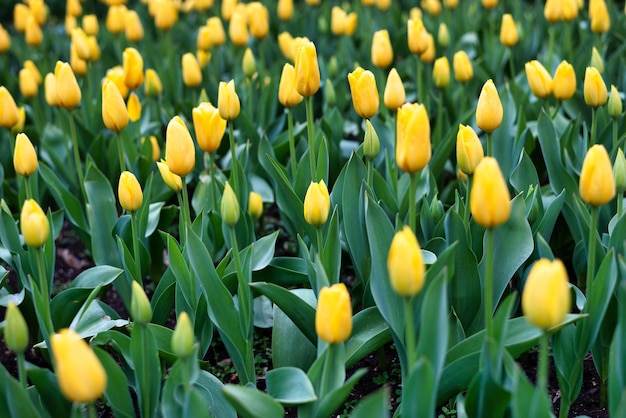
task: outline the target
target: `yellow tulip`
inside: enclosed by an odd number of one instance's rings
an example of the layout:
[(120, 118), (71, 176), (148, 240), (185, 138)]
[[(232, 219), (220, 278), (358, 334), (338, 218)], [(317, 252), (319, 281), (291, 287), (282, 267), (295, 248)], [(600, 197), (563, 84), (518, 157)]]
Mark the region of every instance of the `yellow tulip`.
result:
[(10, 48), (11, 46), (11, 38), (7, 30), (0, 23), (0, 54), (6, 53)]
[(137, 281), (133, 281), (132, 284), (131, 300), (130, 313), (134, 322), (142, 325), (146, 325), (151, 321), (152, 315), (152, 308), (149, 300), (145, 292), (142, 287)]
[(57, 379), (62, 392), (66, 398), (73, 402), (92, 402), (102, 396), (107, 384), (107, 375), (102, 365), (90, 347), (74, 330), (65, 329), (51, 336), (51, 345), (56, 371)]
[(497, 161), (491, 157), (484, 157), (475, 169), (474, 175), (473, 186), (470, 193), (470, 209), (473, 217), (476, 222), (486, 228), (494, 228), (506, 222), (509, 218), (511, 210), (510, 194), (507, 186)]
[(240, 206), (237, 198), (233, 190), (228, 181), (225, 184), (224, 191), (222, 197), (220, 206), (222, 219), (229, 227), (234, 227), (238, 221), (240, 217)]
[(337, 6), (333, 6), (331, 10), (331, 32), (333, 35), (340, 36), (345, 34), (347, 21), (347, 14), (341, 7)]
[(128, 115), (130, 122), (135, 122), (140, 119), (141, 115), (142, 107), (139, 98), (135, 93), (131, 93), (128, 98), (127, 105)]
[(251, 49), (247, 48), (243, 55), (242, 64), (242, 69), (244, 74), (247, 78), (251, 78), (256, 72), (256, 62), (254, 56)]
[(578, 11), (579, 9), (577, 0), (564, 0), (562, 7), (562, 16), (564, 20), (569, 22), (575, 19), (578, 15)]
[(202, 73), (199, 62), (196, 58), (192, 53), (189, 52), (182, 55), (181, 61), (183, 81), (184, 85), (190, 87), (195, 87), (201, 84), (202, 80)]
[(125, 83), (125, 79), (124, 72), (122, 66), (116, 66), (106, 71), (105, 79), (115, 83), (119, 91), (124, 99), (128, 97), (129, 90)]
[(372, 63), (379, 68), (385, 69), (389, 67), (393, 61), (393, 51), (388, 31), (385, 29), (374, 32), (372, 41), (371, 54)]
[(82, 27), (85, 33), (90, 36), (94, 36), (98, 34), (99, 30), (99, 24), (97, 16), (94, 14), (90, 14), (86, 15), (83, 15), (82, 20)]
[(138, 42), (142, 40), (144, 36), (144, 31), (142, 23), (140, 18), (138, 14), (135, 10), (130, 10), (126, 13), (125, 20), (125, 35), (127, 40), (134, 43)]
[(498, 0), (481, 0), (482, 5), (487, 9), (492, 9), (496, 7), (498, 3)]
[(460, 124), (457, 135), (456, 150), (457, 161), (459, 168), (464, 174), (469, 175), (473, 174), (477, 166), (484, 157), (484, 151), (481, 143), (476, 133), (472, 127)]
[(28, 332), (28, 327), (26, 322), (18, 307), (10, 300), (6, 309), (4, 331), (4, 336), (6, 347), (13, 352), (17, 354), (22, 354), (27, 349), (29, 337)]
[(305, 2), (307, 5), (312, 7), (317, 6), (320, 4), (321, 0), (305, 0)]
[(376, 0), (376, 6), (379, 10), (384, 11), (388, 10), (390, 8), (391, 4), (391, 0)]
[(447, 57), (443, 56), (444, 57), (436, 58), (433, 69), (433, 80), (436, 87), (440, 89), (444, 88), (448, 85), (450, 77), (450, 66)]
[(486, 132), (491, 133), (501, 125), (503, 117), (503, 108), (496, 88), (492, 80), (490, 79), (483, 85), (477, 105), (476, 114), (476, 120), (479, 128)]
[(537, 60), (533, 60), (525, 64), (525, 70), (529, 86), (533, 94), (537, 97), (542, 99), (548, 97), (552, 91), (552, 78), (549, 73), (541, 63)]
[(387, 264), (390, 282), (393, 289), (398, 295), (409, 298), (420, 292), (425, 282), (425, 267), (420, 247), (418, 242), (413, 232), (408, 226), (404, 226), (403, 229), (395, 234), (390, 247), (388, 255)]
[(432, 63), (435, 58), (436, 53), (435, 46), (434, 38), (432, 34), (428, 33), (427, 34), (427, 47), (425, 51), (419, 56), (420, 60), (424, 63)]
[(319, 291), (315, 322), (316, 332), (320, 339), (330, 344), (334, 344), (343, 342), (348, 339), (352, 331), (352, 308), (350, 296), (346, 287), (342, 282), (328, 287), (324, 287)]
[(43, 33), (40, 25), (37, 21), (34, 16), (30, 15), (27, 20), (25, 31), (25, 39), (26, 43), (30, 46), (36, 47), (36, 46), (40, 45), (43, 40)]
[(611, 117), (616, 120), (621, 116), (622, 112), (622, 101), (620, 97), (619, 93), (615, 85), (612, 85), (610, 94), (608, 100), (608, 112)]
[(73, 71), (69, 63), (57, 61), (55, 69), (56, 87), (60, 106), (66, 109), (74, 109), (80, 102), (82, 97), (80, 88)]
[(220, 116), (227, 121), (232, 121), (240, 114), (240, 101), (235, 89), (234, 80), (231, 80), (227, 83), (222, 81), (219, 85), (218, 92), (218, 107)]
[(407, 33), (409, 50), (416, 55), (420, 55), (426, 50), (427, 46), (427, 32), (425, 28), (421, 19), (409, 19), (407, 22)]
[(24, 63), (23, 67), (29, 69), (31, 72), (31, 74), (35, 81), (38, 85), (42, 83), (42, 77), (40, 72), (35, 63), (31, 60), (25, 60)]
[(13, 97), (6, 87), (0, 85), (0, 126), (8, 129), (12, 128), (18, 121), (19, 117), (18, 113), (18, 109)]
[(279, 48), (284, 57), (291, 62), (295, 62), (296, 52), (294, 42), (294, 38), (287, 32), (282, 32), (277, 36)]
[(263, 212), (263, 201), (261, 195), (255, 192), (251, 191), (249, 194), (248, 205), (248, 212), (252, 218), (256, 220), (260, 218)]
[(473, 67), (471, 62), (465, 51), (459, 51), (454, 54), (453, 59), (453, 68), (456, 81), (463, 83), (468, 81), (473, 78)]
[(105, 126), (112, 131), (119, 132), (127, 126), (129, 119), (128, 111), (124, 100), (115, 83), (107, 79), (102, 86), (102, 116)]
[(74, 46), (79, 58), (86, 61), (90, 60), (91, 52), (88, 41), (88, 37), (86, 33), (79, 27), (75, 27), (71, 32), (71, 41), (73, 46)]
[(358, 67), (356, 70), (348, 74), (348, 79), (351, 92), (353, 105), (356, 112), (360, 117), (368, 119), (375, 115), (379, 106), (379, 96), (374, 75), (371, 71)]
[(95, 36), (88, 36), (87, 40), (89, 45), (90, 51), (90, 60), (93, 61), (97, 61), (99, 60), (101, 55), (101, 51), (99, 45)]
[(346, 19), (345, 34), (347, 36), (351, 36), (355, 33), (357, 25), (358, 20), (358, 16), (356, 12), (352, 12), (348, 14), (347, 15)]
[(67, 35), (71, 35), (71, 33), (78, 25), (76, 17), (72, 16), (73, 15), (66, 14), (64, 21), (65, 32)]
[[(56, 83), (56, 79), (53, 73), (47, 73), (44, 79), (44, 84), (45, 98), (48, 105), (53, 106), (58, 106), (60, 105), (59, 101), (59, 97), (57, 91)], [(1, 92), (3, 87), (0, 87), (0, 100), (2, 96)]]
[(328, 190), (324, 180), (320, 180), (320, 182), (311, 182), (306, 193), (304, 201), (304, 217), (306, 222), (311, 225), (317, 227), (321, 227), (327, 220), (330, 209), (330, 199)]
[(238, 0), (224, 0), (222, 1), (221, 10), (222, 17), (225, 21), (229, 21), (231, 20), (236, 8), (237, 4), (238, 4)]
[(144, 89), (146, 96), (155, 97), (159, 96), (162, 92), (162, 84), (157, 72), (153, 69), (147, 69), (145, 73), (145, 80)]
[(428, 115), (426, 109), (423, 104), (407, 103), (398, 109), (397, 120), (397, 137), (396, 162), (399, 168), (408, 173), (415, 173), (423, 169), (429, 162), (432, 154), (430, 132), (430, 124)]
[(22, 68), (19, 72), (18, 79), (19, 77), (19, 83), (20, 91), (23, 96), (27, 98), (31, 98), (37, 95), (38, 89), (38, 85), (34, 76), (29, 68)]
[(249, 25), (250, 33), (256, 40), (264, 39), (269, 34), (269, 10), (259, 1), (254, 1), (247, 4), (246, 9)]
[(546, 0), (544, 7), (544, 16), (547, 21), (551, 23), (555, 23), (563, 19), (564, 15), (563, 8), (563, 0)]
[(26, 2), (29, 6), (30, 12), (40, 26), (45, 24), (47, 19), (47, 6), (43, 0), (30, 0)]
[(32, 199), (24, 200), (20, 216), (20, 228), (25, 242), (29, 247), (38, 248), (44, 245), (48, 239), (50, 231), (50, 227), (48, 219), (38, 203)]
[(294, 11), (294, 7), (293, 0), (278, 0), (277, 9), (277, 14), (280, 20), (285, 21), (291, 20), (293, 16)]
[(27, 5), (22, 3), (16, 3), (13, 10), (13, 21), (15, 29), (19, 32), (24, 32), (26, 29), (26, 25), (28, 18), (31, 14), (31, 12)]
[(229, 36), (233, 44), (240, 47), (244, 46), (247, 44), (249, 36), (248, 31), (248, 26), (247, 22), (248, 18), (244, 9), (237, 9), (233, 14), (230, 20), (229, 29)]
[(221, 20), (218, 16), (214, 16), (207, 19), (206, 26), (208, 27), (211, 34), (211, 44), (215, 46), (219, 46), (225, 44), (226, 39), (225, 31)]
[(143, 200), (142, 190), (140, 185), (134, 174), (128, 171), (123, 171), (120, 176), (118, 187), (118, 197), (120, 205), (122, 208), (129, 212), (134, 212), (141, 207)]
[(519, 37), (515, 22), (511, 14), (506, 13), (502, 17), (501, 29), (500, 34), (500, 40), (503, 45), (507, 47), (512, 47), (518, 43)]
[[(152, 154), (151, 153), (152, 160), (156, 162), (159, 161), (160, 157), (160, 146), (156, 136), (152, 135), (151, 134), (148, 138), (151, 144)], [(142, 145), (143, 145), (146, 139), (146, 137), (142, 137), (141, 141)]]
[(298, 92), (296, 88), (296, 80), (295, 67), (286, 62), (283, 67), (279, 84), (278, 98), (280, 103), (287, 108), (292, 108), (301, 102), (304, 98)]
[(18, 107), (18, 121), (11, 129), (12, 133), (18, 133), (23, 131), (25, 122), (25, 115), (26, 117), (25, 109), (23, 106), (19, 106), (21, 107)]
[(384, 92), (383, 100), (385, 105), (388, 109), (396, 111), (400, 107), (406, 102), (406, 93), (401, 79), (396, 69), (392, 68), (388, 75), (387, 81)]
[(609, 202), (616, 196), (616, 187), (611, 162), (608, 154), (604, 146), (596, 144), (589, 148), (584, 159), (579, 181), (579, 189), (580, 195), (583, 201), (593, 206), (599, 206)]
[(198, 29), (198, 34), (196, 38), (196, 44), (197, 48), (203, 50), (208, 51), (212, 46), (212, 37), (210, 29), (206, 24)]
[(552, 84), (553, 95), (559, 100), (562, 101), (570, 99), (575, 93), (576, 89), (576, 77), (573, 66), (564, 60), (560, 63), (555, 72)]
[(179, 315), (171, 340), (172, 351), (178, 358), (187, 358), (193, 353), (194, 347), (194, 334), (192, 325), (189, 317), (187, 313), (183, 311)]
[(592, 32), (600, 34), (607, 32), (611, 27), (609, 12), (608, 14), (607, 6), (604, 0), (598, 0), (590, 4), (591, 28)]
[(37, 155), (35, 149), (27, 135), (23, 133), (18, 133), (16, 139), (13, 160), (15, 170), (17, 174), (24, 176), (29, 176), (34, 173), (35, 173), (38, 165)]
[(157, 162), (157, 166), (164, 182), (169, 188), (175, 192), (178, 192), (182, 190), (182, 181), (181, 177), (171, 172), (168, 165), (165, 161), (162, 160)]
[(309, 97), (313, 95), (319, 90), (320, 82), (320, 74), (315, 44), (309, 41), (301, 44), (298, 48), (296, 54), (295, 66), (296, 80), (296, 88), (299, 94), (305, 97)]
[(443, 22), (441, 22), (438, 28), (437, 39), (438, 44), (442, 46), (443, 48), (447, 48), (448, 47), (450, 42), (450, 38), (449, 31), (447, 25)]
[(458, 5), (459, 0), (444, 0), (444, 6), (449, 9), (453, 9), (457, 7)]
[(551, 261), (547, 259), (539, 259), (532, 267), (526, 280), (522, 295), (522, 309), (525, 317), (532, 324), (542, 329), (547, 330), (560, 324), (571, 310), (571, 297), (567, 272), (563, 263), (558, 259)]
[(74, 73), (80, 76), (84, 76), (87, 72), (87, 61), (80, 58), (76, 49), (76, 44), (72, 43), (70, 45), (70, 67)]
[(106, 18), (105, 24), (107, 29), (110, 33), (115, 34), (122, 33), (125, 29), (125, 20), (126, 14), (128, 10), (125, 5), (121, 4), (122, 5), (113, 5), (109, 7)]
[(441, 11), (442, 8), (441, 3), (439, 0), (422, 0), (420, 4), (421, 8), (425, 10), (431, 15), (435, 17), (439, 15)]
[(607, 88), (602, 77), (596, 68), (592, 67), (587, 67), (586, 69), (584, 81), (584, 99), (587, 105), (596, 108), (603, 105), (607, 102), (608, 96)]
[(166, 132), (166, 148), (165, 153), (168, 166), (171, 172), (181, 177), (185, 177), (194, 170), (195, 162), (195, 147), (187, 126), (179, 116), (175, 116), (169, 121)]
[(154, 16), (155, 26), (162, 31), (166, 31), (170, 29), (177, 22), (178, 18), (178, 11), (174, 2), (170, 0), (162, 0), (156, 8)]
[(134, 48), (126, 48), (123, 53), (123, 61), (124, 81), (127, 87), (131, 90), (137, 89), (144, 81), (143, 59), (139, 51)]
[(196, 139), (199, 146), (203, 151), (211, 153), (216, 151), (219, 148), (226, 129), (227, 121), (221, 117), (217, 108), (207, 102), (203, 102), (192, 110), (192, 114)]

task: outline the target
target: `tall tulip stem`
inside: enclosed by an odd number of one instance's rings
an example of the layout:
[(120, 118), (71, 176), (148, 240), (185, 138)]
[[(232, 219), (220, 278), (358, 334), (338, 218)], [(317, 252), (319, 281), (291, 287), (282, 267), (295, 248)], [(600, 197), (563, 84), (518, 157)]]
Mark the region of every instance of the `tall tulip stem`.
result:
[(469, 223), (470, 203), (470, 199), (472, 180), (473, 176), (469, 175), (468, 177), (467, 175), (466, 190), (466, 199), (463, 216), (463, 220), (465, 225), (468, 225), (468, 230), (469, 228)]
[[(241, 321), (241, 326), (247, 341), (252, 341), (253, 333), (253, 322), (252, 317), (253, 303), (251, 290), (247, 279), (244, 274), (240, 258), (235, 230), (233, 227), (229, 227), (229, 230), (233, 255), (238, 281), (238, 297), (241, 301), (241, 310), (242, 314)], [(248, 349), (252, 350), (251, 345)]]
[(138, 229), (136, 215), (136, 211), (131, 214), (131, 224), (133, 247), (133, 252), (135, 264), (135, 279), (139, 284), (143, 284), (142, 278), (140, 253), (139, 248)]
[(420, 171), (416, 173), (410, 173), (409, 196), (409, 203), (408, 201), (409, 209), (409, 226), (414, 234), (416, 231), (416, 211), (415, 196), (416, 190), (418, 183)]
[(72, 142), (73, 152), (76, 169), (78, 178), (79, 186), (81, 190), (83, 196), (86, 200), (86, 195), (84, 183), (84, 174), (82, 168), (79, 150), (78, 144), (75, 123), (74, 118), (74, 114), (71, 110), (70, 115), (70, 130)]
[(592, 121), (589, 147), (590, 147), (596, 144), (596, 140), (597, 122), (597, 107), (592, 108)]
[(617, 120), (613, 118), (612, 125), (613, 145), (613, 151), (615, 151), (617, 149), (618, 145), (618, 139)]
[(217, 192), (217, 186), (215, 174), (215, 165), (214, 158), (212, 153), (207, 153), (209, 157), (209, 161), (210, 167), (209, 167), (211, 179), (211, 186), (214, 209), (219, 210), (219, 204)]
[(581, 291), (585, 292), (587, 288), (592, 282), (595, 272), (595, 264), (596, 230), (598, 222), (599, 214), (598, 206), (591, 206), (591, 220), (589, 226), (588, 258), (587, 269), (586, 275), (583, 281), (579, 279), (578, 285)]
[(321, 259), (322, 257), (323, 239), (322, 234), (321, 227), (317, 227), (316, 230), (317, 245), (318, 253), (320, 256)]
[(537, 386), (538, 390), (543, 396), (547, 394), (547, 383), (548, 361), (549, 341), (549, 337), (547, 332), (543, 331), (540, 337), (539, 356), (538, 363)]
[(24, 179), (25, 189), (26, 197), (27, 199), (31, 199), (33, 195), (32, 192), (31, 180), (31, 176), (25, 176)]
[(417, 63), (417, 76), (416, 74), (417, 79), (416, 82), (418, 90), (418, 94), (419, 102), (423, 105), (425, 100), (423, 89), (423, 83), (422, 78), (423, 66), (420, 58), (419, 55), (416, 55)]
[(493, 149), (492, 140), (492, 132), (488, 132), (487, 137), (487, 156), (491, 157), (493, 153), (492, 147)]
[(23, 352), (16, 354), (17, 358), (17, 362), (19, 378), (21, 384), (26, 390), (27, 386), (27, 376), (25, 364), (25, 356)]
[(234, 135), (233, 122), (229, 120), (228, 124), (229, 132), (229, 139), (231, 154), (231, 176), (232, 182), (231, 186), (238, 197), (239, 189), (238, 176), (237, 171), (235, 167), (236, 155), (236, 149)]
[(405, 331), (405, 343), (407, 354), (407, 374), (410, 369), (415, 362), (415, 357), (416, 349), (415, 340), (414, 317), (413, 312), (412, 299), (408, 297), (404, 297), (404, 301)]
[(510, 78), (510, 82), (513, 83), (515, 82), (515, 71), (513, 57), (513, 50), (512, 48), (508, 48), (509, 52), (509, 62)]
[(89, 402), (87, 407), (88, 411), (88, 418), (96, 418), (97, 416), (95, 407), (94, 402)]
[(118, 155), (120, 167), (120, 173), (126, 171), (126, 167), (124, 154), (123, 145), (123, 139), (121, 133), (122, 132), (116, 132), (117, 145), (118, 151)]
[(43, 307), (44, 312), (38, 312), (38, 318), (40, 315), (45, 329), (44, 337), (49, 344), (49, 338), (54, 332), (54, 328), (51, 317), (50, 306), (50, 295), (48, 279), (46, 272), (43, 248), (40, 247), (35, 249), (38, 270), (41, 295), (42, 295)]
[(550, 25), (548, 29), (549, 33), (548, 58), (547, 56), (547, 68), (550, 69), (552, 68), (552, 63), (554, 47), (555, 39), (555, 30), (554, 25)]
[(494, 233), (493, 228), (487, 228), (486, 233), (487, 240), (486, 247), (486, 265), (484, 301), (485, 311), (485, 316), (486, 338), (492, 338), (493, 334), (492, 325), (493, 301), (493, 263), (494, 241)]
[(288, 129), (289, 141), (290, 159), (290, 163), (292, 178), (293, 183), (295, 184), (296, 176), (296, 164), (297, 160), (295, 148), (295, 141), (293, 131), (293, 116), (292, 111), (289, 107), (287, 111)]
[(623, 204), (624, 192), (618, 192), (617, 195), (617, 217), (618, 219), (621, 217), (623, 210)]
[(306, 103), (307, 129), (308, 133), (309, 153), (311, 169), (311, 181), (317, 180), (317, 169), (315, 159), (314, 135), (313, 106), (313, 96), (310, 96), (305, 99)]

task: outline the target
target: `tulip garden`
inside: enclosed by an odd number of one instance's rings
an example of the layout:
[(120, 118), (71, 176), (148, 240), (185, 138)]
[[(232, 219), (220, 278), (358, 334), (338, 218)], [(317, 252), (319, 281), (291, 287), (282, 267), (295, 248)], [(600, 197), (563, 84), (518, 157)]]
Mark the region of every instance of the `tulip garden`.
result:
[[(615, 0), (421, 0), (420, 4), (397, 0), (271, 0), (244, 3), (236, 0), (20, 0), (0, 9), (0, 346), (0, 416), (7, 417), (404, 417), (626, 417), (626, 218), (623, 206), (626, 178), (624, 99), (626, 84), (626, 6)], [(593, 376), (594, 406), (582, 400)], [(366, 374), (375, 387), (359, 389)]]

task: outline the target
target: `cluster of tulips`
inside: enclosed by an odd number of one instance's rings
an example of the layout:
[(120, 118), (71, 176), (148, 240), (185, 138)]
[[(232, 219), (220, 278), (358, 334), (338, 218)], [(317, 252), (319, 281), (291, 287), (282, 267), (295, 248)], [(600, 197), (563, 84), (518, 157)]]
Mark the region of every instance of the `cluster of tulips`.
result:
[[(626, 261), (626, 222), (623, 215), (626, 168), (622, 99), (626, 78), (622, 70), (626, 17), (613, 1), (548, 0), (544, 3), (486, 0), (422, 0), (419, 8), (388, 0), (366, 0), (336, 5), (321, 0), (254, 2), (227, 0), (65, 1), (59, 6), (39, 0), (14, 4), (12, 21), (0, 22), (0, 179), (0, 306), (7, 308), (2, 326), (5, 346), (17, 356), (17, 374), (0, 367), (0, 408), (15, 417), (96, 416), (98, 407), (116, 416), (280, 417), (290, 405), (303, 417), (325, 417), (344, 412), (351, 417), (432, 416), (442, 404), (462, 417), (553, 416), (547, 385), (549, 360), (552, 356), (561, 395), (558, 415), (564, 418), (581, 390), (583, 363), (590, 352), (601, 380), (601, 402), (614, 417), (626, 414)], [(346, 371), (385, 347), (396, 350), (400, 368), (401, 397), (393, 402), (387, 384), (349, 408), (343, 404), (366, 370)], [(71, 229), (94, 263), (61, 288), (54, 273), (59, 236)], [(255, 328), (272, 328), (272, 368), (259, 371), (255, 349)], [(223, 343), (236, 373), (232, 382), (221, 382), (213, 373), (211, 349)], [(531, 383), (515, 358), (538, 347), (537, 383)], [(129, 318), (105, 303), (110, 292), (118, 294)], [(33, 353), (47, 359), (48, 368), (25, 361)], [(287, 252), (276, 253), (277, 242), (287, 242)], [(177, 319), (174, 329), (165, 325), (172, 314)], [(269, 206), (276, 219), (263, 214)]]

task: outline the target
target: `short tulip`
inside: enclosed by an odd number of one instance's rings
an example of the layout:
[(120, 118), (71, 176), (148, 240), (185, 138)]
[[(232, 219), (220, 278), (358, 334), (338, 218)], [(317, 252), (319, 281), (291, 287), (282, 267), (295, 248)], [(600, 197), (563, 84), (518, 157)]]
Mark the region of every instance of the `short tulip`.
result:
[(126, 48), (123, 53), (123, 61), (124, 81), (127, 87), (131, 90), (135, 90), (142, 84), (144, 80), (143, 59), (140, 53), (134, 48)]
[(420, 55), (426, 50), (427, 46), (427, 32), (425, 28), (421, 19), (409, 19), (407, 22), (407, 33), (409, 50), (416, 55)]
[(296, 90), (296, 78), (295, 69), (293, 65), (286, 63), (283, 67), (279, 84), (278, 98), (280, 103), (285, 107), (292, 108), (299, 104), (303, 100), (303, 96)]
[(389, 67), (393, 61), (393, 51), (388, 31), (385, 29), (374, 32), (372, 41), (371, 54), (372, 63), (378, 68), (385, 69)]
[[(59, 99), (57, 91), (56, 83), (56, 79), (53, 73), (47, 73), (44, 79), (44, 85), (45, 97), (46, 101), (49, 105), (54, 107), (59, 106)], [(0, 87), (0, 103), (2, 96), (2, 87)]]
[(13, 352), (17, 354), (22, 354), (27, 349), (29, 337), (28, 332), (28, 327), (26, 322), (18, 307), (13, 302), (9, 302), (6, 308), (4, 331), (4, 336), (6, 347)]
[(500, 40), (503, 45), (510, 48), (514, 46), (518, 43), (519, 37), (515, 22), (511, 14), (506, 13), (502, 17), (501, 29), (500, 34)]
[(398, 109), (397, 120), (397, 137), (396, 162), (399, 168), (408, 173), (415, 173), (423, 169), (429, 162), (432, 154), (429, 118), (426, 109), (423, 104), (407, 103)]
[(579, 181), (579, 192), (583, 201), (592, 206), (600, 206), (609, 202), (616, 196), (616, 186), (611, 162), (608, 154), (603, 145), (594, 145), (588, 150), (584, 159)]
[(475, 222), (486, 228), (494, 228), (506, 222), (509, 218), (511, 210), (510, 194), (507, 186), (497, 161), (491, 157), (485, 157), (478, 165), (474, 173), (474, 179), (470, 194), (470, 209)]
[(249, 29), (252, 36), (258, 40), (264, 39), (269, 33), (269, 12), (265, 5), (259, 1), (254, 1), (247, 4), (246, 11), (248, 15)]
[(434, 83), (437, 88), (442, 89), (448, 85), (450, 77), (450, 67), (448, 59), (444, 56), (436, 59), (434, 64), (433, 71), (433, 79)]
[(183, 311), (179, 316), (173, 333), (172, 334), (171, 343), (172, 351), (178, 358), (187, 358), (193, 353), (194, 345), (194, 333), (190, 318), (187, 313)]
[(58, 61), (55, 68), (56, 87), (59, 103), (60, 106), (66, 109), (73, 109), (80, 103), (82, 95), (81, 91), (71, 66), (66, 62)]
[(37, 95), (38, 89), (38, 85), (33, 75), (31, 70), (27, 68), (22, 68), (19, 72), (18, 79), (19, 77), (19, 83), (20, 91), (23, 96), (27, 98), (31, 98)]
[(330, 196), (325, 182), (322, 180), (319, 182), (311, 182), (305, 196), (304, 203), (304, 217), (306, 222), (311, 225), (317, 227), (321, 227), (327, 220), (330, 209)]
[(552, 91), (552, 78), (549, 73), (541, 63), (537, 60), (533, 60), (525, 64), (525, 70), (529, 86), (532, 92), (536, 97), (544, 99), (550, 95)]
[(128, 10), (125, 5), (122, 4), (118, 5), (113, 5), (109, 7), (106, 18), (105, 23), (107, 29), (110, 33), (115, 34), (121, 33), (124, 31), (125, 19), (126, 14)]
[(608, 100), (608, 112), (611, 117), (616, 120), (621, 116), (623, 107), (621, 98), (617, 89), (614, 85), (612, 85), (610, 94)]
[(182, 56), (181, 60), (183, 83), (189, 87), (195, 87), (199, 85), (202, 81), (202, 72), (198, 61), (195, 56), (191, 53), (186, 53)]
[(195, 133), (197, 143), (202, 150), (209, 153), (215, 152), (219, 148), (226, 129), (227, 121), (221, 117), (217, 108), (207, 102), (203, 102), (192, 110), (192, 114)]
[(153, 69), (146, 69), (145, 76), (145, 82), (144, 86), (145, 94), (151, 97), (155, 97), (159, 96), (162, 92), (162, 84), (157, 72)]
[(525, 283), (522, 295), (522, 309), (525, 317), (532, 324), (544, 330), (552, 328), (560, 324), (571, 310), (571, 298), (568, 275), (564, 264), (558, 259), (551, 261), (547, 259), (539, 259), (532, 267)]
[(23, 133), (19, 133), (16, 138), (13, 160), (15, 170), (17, 174), (24, 176), (29, 176), (35, 173), (38, 165), (37, 155), (35, 149), (27, 135)]
[(296, 89), (301, 96), (305, 97), (309, 97), (313, 95), (319, 90), (320, 82), (320, 74), (315, 44), (309, 41), (301, 44), (296, 53), (295, 67), (296, 77)]
[(255, 192), (251, 191), (249, 194), (248, 205), (248, 212), (253, 219), (259, 219), (263, 212), (263, 201), (261, 195)]
[(387, 260), (387, 266), (391, 285), (393, 289), (398, 295), (409, 298), (420, 292), (425, 282), (425, 267), (420, 247), (414, 234), (409, 226), (404, 226), (403, 229), (395, 234), (390, 247)]
[(575, 94), (576, 88), (576, 77), (573, 66), (566, 61), (562, 61), (557, 68), (552, 81), (553, 85), (552, 88), (554, 96), (560, 101), (569, 100)]
[(324, 287), (319, 291), (315, 322), (316, 332), (320, 339), (330, 344), (334, 344), (343, 342), (348, 339), (352, 331), (352, 308), (350, 296), (346, 287), (342, 282), (328, 287)]
[(32, 199), (28, 199), (23, 204), (20, 216), (20, 228), (25, 242), (29, 247), (38, 248), (44, 245), (48, 238), (50, 231), (50, 227), (48, 219), (38, 203)]
[(591, 27), (592, 32), (600, 34), (607, 32), (610, 28), (611, 24), (609, 15), (606, 3), (604, 0), (598, 0), (590, 3), (590, 7)]
[(82, 27), (85, 33), (90, 36), (96, 36), (99, 31), (99, 24), (97, 15), (93, 14), (87, 14), (82, 16)]
[(175, 116), (168, 124), (166, 132), (166, 148), (165, 153), (168, 166), (171, 172), (183, 178), (193, 171), (195, 164), (195, 147), (187, 126), (179, 116)]
[(139, 324), (144, 325), (149, 323), (152, 317), (152, 309), (151, 304), (145, 292), (142, 287), (137, 281), (133, 281), (132, 284), (131, 303), (130, 312), (133, 321)]
[(459, 51), (454, 54), (453, 59), (453, 68), (454, 72), (455, 80), (462, 83), (469, 81), (473, 78), (473, 67), (471, 62), (465, 51)]
[(12, 128), (18, 121), (19, 117), (18, 113), (18, 109), (13, 97), (6, 87), (0, 85), (0, 126), (8, 129)]
[(396, 69), (392, 68), (388, 75), (383, 97), (384, 104), (388, 109), (396, 111), (400, 107), (406, 102), (406, 93), (401, 79)]
[(164, 182), (172, 191), (176, 192), (180, 192), (182, 189), (182, 181), (181, 177), (171, 172), (168, 165), (165, 161), (162, 160), (157, 162), (157, 166)]
[(353, 106), (356, 112), (360, 117), (368, 119), (374, 116), (378, 110), (379, 104), (379, 96), (374, 75), (371, 71), (358, 67), (356, 70), (348, 74), (348, 79), (352, 97)]
[(6, 53), (10, 48), (11, 46), (11, 38), (7, 30), (0, 23), (0, 54)]
[(237, 223), (240, 217), (240, 206), (237, 198), (232, 188), (228, 182), (226, 182), (223, 193), (220, 206), (222, 219), (226, 225), (230, 227), (234, 227)]
[(249, 36), (248, 32), (247, 17), (245, 10), (239, 10), (235, 11), (230, 21), (229, 28), (229, 36), (233, 44), (240, 47), (244, 46), (247, 44)]
[(41, 44), (43, 40), (43, 32), (40, 25), (34, 17), (30, 16), (27, 20), (25, 31), (25, 39), (26, 43), (30, 46), (35, 47)]
[(427, 47), (425, 51), (419, 56), (421, 62), (426, 63), (428, 64), (433, 62), (436, 54), (434, 38), (432, 34), (428, 33), (427, 36)]
[(144, 31), (142, 23), (138, 13), (134, 10), (130, 10), (126, 13), (125, 20), (125, 33), (126, 39), (130, 42), (136, 43), (142, 40), (144, 36)]
[(477, 166), (484, 157), (484, 151), (481, 143), (475, 131), (471, 126), (459, 125), (459, 129), (457, 134), (456, 149), (457, 162), (460, 170), (467, 175), (473, 174)]
[(501, 125), (503, 117), (503, 108), (496, 88), (492, 80), (490, 78), (483, 86), (478, 100), (476, 112), (476, 121), (479, 128), (488, 133), (491, 133)]
[(174, 24), (178, 21), (178, 11), (175, 2), (170, 0), (163, 0), (159, 2), (158, 7), (155, 7), (155, 12), (154, 16), (155, 26), (162, 31), (166, 31), (172, 28)]
[(129, 121), (129, 114), (123, 98), (116, 84), (110, 80), (106, 80), (102, 86), (102, 116), (105, 126), (112, 131), (118, 132), (125, 128)]
[(216, 16), (214, 16), (207, 19), (206, 25), (209, 29), (211, 36), (210, 41), (212, 45), (217, 46), (223, 45), (225, 43), (226, 39), (225, 31), (222, 22), (220, 18)]
[(240, 114), (240, 101), (235, 89), (234, 80), (231, 80), (227, 83), (223, 81), (219, 83), (218, 94), (218, 107), (220, 116), (227, 121), (232, 121)]
[(584, 99), (587, 105), (596, 108), (605, 104), (608, 99), (608, 93), (606, 85), (602, 77), (597, 69), (593, 67), (587, 67), (586, 69), (584, 81)]
[(278, 0), (277, 7), (277, 14), (279, 19), (283, 21), (287, 21), (292, 19), (294, 12), (294, 7), (293, 0)]
[(134, 212), (141, 207), (143, 200), (143, 193), (140, 185), (134, 174), (128, 171), (125, 171), (121, 173), (118, 185), (118, 197), (120, 205), (122, 208), (129, 212)]

